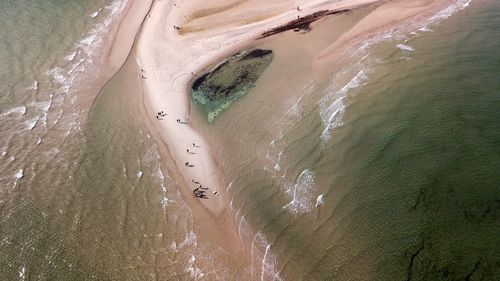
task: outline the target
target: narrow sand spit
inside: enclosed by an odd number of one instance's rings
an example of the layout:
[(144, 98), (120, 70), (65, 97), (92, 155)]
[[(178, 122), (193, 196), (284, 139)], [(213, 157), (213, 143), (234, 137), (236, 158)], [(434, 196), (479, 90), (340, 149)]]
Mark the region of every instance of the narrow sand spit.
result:
[[(202, 71), (205, 67), (250, 45), (265, 32), (286, 24), (293, 20), (325, 10), (334, 11), (347, 10), (378, 2), (381, 6), (318, 56), (318, 60), (329, 58), (354, 40), (361, 39), (364, 34), (399, 23), (404, 20), (414, 20), (419, 13), (427, 11), (445, 0), (410, 0), (406, 1), (352, 0), (331, 1), (323, 0), (299, 1), (270, 1), (258, 0), (242, 1), (230, 0), (207, 3), (211, 1), (166, 1), (154, 0), (137, 38), (135, 56), (138, 66), (137, 75), (142, 77), (147, 117), (154, 123), (153, 128), (166, 146), (182, 178), (179, 179), (184, 195), (194, 199), (186, 201), (195, 209), (202, 211), (205, 221), (208, 217), (211, 225), (218, 226), (210, 228), (223, 244), (239, 245), (222, 178), (208, 140), (190, 125), (190, 112), (189, 87), (196, 74)], [(207, 199), (195, 198), (191, 193), (198, 185), (194, 181), (210, 189), (206, 192)], [(162, 111), (167, 115), (158, 118), (157, 113)]]
[(107, 81), (114, 75), (123, 64), (129, 55), (134, 43), (135, 38), (143, 22), (143, 20), (149, 9), (153, 0), (144, 0), (142, 1), (129, 1), (123, 11), (116, 25), (113, 26), (109, 33), (109, 37), (105, 39), (109, 42), (105, 45), (105, 47), (101, 65), (103, 66), (100, 70), (100, 74), (99, 76)]

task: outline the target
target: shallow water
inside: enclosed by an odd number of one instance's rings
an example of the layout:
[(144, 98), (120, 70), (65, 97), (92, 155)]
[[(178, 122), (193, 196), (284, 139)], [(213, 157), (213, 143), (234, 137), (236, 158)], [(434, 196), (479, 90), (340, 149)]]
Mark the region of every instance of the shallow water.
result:
[(259, 77), (271, 62), (273, 56), (270, 50), (255, 49), (244, 53), (239, 53), (232, 56), (209, 72), (194, 81), (190, 91), (190, 95), (194, 103), (198, 105), (198, 108), (206, 113), (208, 122), (213, 122), (217, 116), (234, 102), (248, 93), (255, 84)]
[[(276, 271), (283, 280), (466, 280), (494, 280), (498, 274), (499, 249), (498, 230), (499, 168), (498, 78), (499, 41), (492, 39), (498, 30), (500, 7), (495, 3), (477, 3), (439, 24), (420, 25), (400, 32), (385, 33), (371, 39), (378, 44), (362, 47), (325, 81), (310, 79), (300, 88), (284, 93), (277, 102), (267, 95), (294, 78), (280, 76), (280, 66), (271, 65), (266, 75), (271, 82), (234, 104), (228, 112), (205, 130), (218, 142), (216, 146), (232, 197), (232, 207), (240, 224), (240, 233), (264, 254), (254, 254), (255, 264), (265, 264), (266, 272), (254, 272), (256, 277), (272, 280)], [(278, 62), (281, 49), (274, 49)]]
[[(201, 116), (193, 116), (210, 137), (225, 178), (239, 232), (253, 261), (243, 266), (199, 236), (190, 211), (179, 195), (176, 182), (167, 170), (169, 158), (160, 159), (161, 146), (157, 145), (140, 118), (140, 88), (130, 78), (137, 69), (130, 59), (90, 106), (87, 97), (98, 95), (85, 86), (94, 80), (83, 77), (92, 66), (92, 41), (105, 31), (107, 18), (121, 7), (113, 1), (0, 1), (0, 36), (1, 85), (0, 94), (0, 280), (249, 280), (248, 270), (256, 280), (461, 280), (496, 280), (499, 260), (499, 155), (499, 48), (498, 33), (500, 6), (493, 1), (476, 3), (441, 23), (373, 37), (374, 46), (359, 49), (343, 68), (333, 69), (327, 78), (299, 74), (303, 84), (282, 94), (276, 92), (289, 81), (281, 72), (308, 61), (305, 56), (281, 65), (271, 64), (262, 77), (264, 81), (209, 125)], [(280, 62), (280, 50), (275, 50), (276, 61)], [(270, 80), (274, 87), (263, 87)]]

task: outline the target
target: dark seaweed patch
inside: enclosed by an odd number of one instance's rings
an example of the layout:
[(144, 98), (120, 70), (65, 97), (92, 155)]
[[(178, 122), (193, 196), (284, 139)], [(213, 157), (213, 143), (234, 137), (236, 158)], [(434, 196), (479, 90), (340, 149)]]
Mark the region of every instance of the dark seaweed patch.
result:
[(246, 54), (240, 59), (243, 60), (258, 58), (261, 58), (268, 55), (272, 54), (272, 50), (256, 49), (254, 50), (253, 50), (247, 54)]
[(199, 78), (194, 81), (192, 87), (193, 90), (198, 90), (198, 89), (206, 79), (209, 74), (208, 72), (207, 74), (205, 74)]
[(323, 17), (331, 15), (338, 15), (346, 13), (352, 11), (349, 9), (344, 9), (342, 10), (335, 10), (333, 11), (329, 10), (325, 10), (319, 11), (309, 15), (295, 19), (283, 25), (274, 28), (269, 30), (262, 33), (261, 38), (264, 38), (270, 36), (290, 30), (297, 32), (301, 30), (310, 31), (310, 24), (315, 21)]
[(207, 115), (210, 122), (220, 113), (232, 103), (248, 93), (261, 74), (272, 61), (273, 55), (271, 50), (255, 49), (243, 55), (240, 52), (232, 56), (219, 65), (210, 72), (202, 76), (194, 81), (191, 88), (191, 96), (194, 102), (198, 104)]

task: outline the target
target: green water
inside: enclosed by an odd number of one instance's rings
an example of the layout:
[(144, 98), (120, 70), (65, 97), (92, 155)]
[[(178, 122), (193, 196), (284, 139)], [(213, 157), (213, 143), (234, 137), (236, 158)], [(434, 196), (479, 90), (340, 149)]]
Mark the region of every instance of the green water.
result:
[[(267, 264), (268, 272), (260, 275), (272, 280), (273, 271), (279, 271), (283, 280), (496, 280), (500, 274), (500, 156), (500, 63), (500, 40), (496, 39), (500, 24), (500, 6), (496, 3), (476, 3), (438, 25), (431, 25), (432, 32), (419, 30), (402, 38), (375, 45), (360, 67), (353, 56), (351, 72), (353, 79), (349, 87), (337, 83), (338, 78), (326, 83), (317, 83), (314, 91), (300, 100), (292, 93), (289, 101), (270, 107), (256, 103), (239, 116), (242, 106), (228, 111), (232, 118), (223, 119), (219, 125), (207, 127), (207, 131), (219, 144), (223, 169), (230, 186), (236, 218), (267, 237), (262, 249), (271, 244), (268, 256), (255, 258), (255, 263)], [(331, 136), (325, 137), (325, 124), (321, 117), (325, 102), (344, 106), (342, 118), (332, 118), (336, 123), (329, 131)], [(349, 89), (342, 102), (324, 98), (327, 93), (342, 93), (340, 89)], [(313, 207), (319, 194), (325, 194), (325, 203), (318, 209)], [(262, 100), (267, 94), (253, 92), (249, 95)], [(259, 236), (248, 232), (248, 240), (259, 241)], [(278, 85), (282, 82), (277, 73), (273, 78)], [(286, 104), (297, 104), (291, 112)]]
[(245, 95), (251, 90), (261, 74), (271, 62), (273, 58), (272, 51), (256, 49), (245, 53), (235, 55), (229, 58), (210, 72), (197, 79), (193, 84), (190, 93), (193, 100), (207, 116), (208, 122), (213, 122), (217, 116), (230, 106), (234, 102)]

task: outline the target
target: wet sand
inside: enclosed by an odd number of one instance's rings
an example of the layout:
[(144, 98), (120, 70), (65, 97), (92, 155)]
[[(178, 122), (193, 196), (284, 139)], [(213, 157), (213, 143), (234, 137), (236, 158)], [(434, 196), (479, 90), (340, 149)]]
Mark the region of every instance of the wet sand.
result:
[[(153, 5), (144, 23), (136, 44), (135, 54), (138, 66), (137, 74), (142, 78), (146, 100), (145, 105), (148, 117), (156, 124), (153, 128), (165, 143), (181, 177), (182, 192), (193, 209), (198, 209), (203, 222), (211, 231), (221, 245), (227, 245), (234, 250), (242, 247), (228, 206), (229, 202), (226, 194), (222, 176), (219, 170), (208, 140), (190, 125), (190, 102), (188, 94), (189, 84), (196, 77), (192, 74), (198, 73), (208, 65), (227, 56), (251, 43), (267, 30), (300, 16), (327, 9), (340, 9), (374, 1), (349, 1), (338, 3), (323, 3), (319, 1), (303, 7), (298, 11), (293, 7), (280, 15), (249, 25), (243, 25), (239, 20), (232, 23), (237, 26), (230, 30), (213, 29), (195, 33), (180, 34), (185, 15), (194, 13), (204, 5), (191, 6), (171, 5), (165, 2), (156, 1)], [(209, 188), (206, 193), (207, 199), (194, 197), (193, 193), (196, 186), (193, 181), (199, 182), (203, 186)], [(224, 12), (240, 14), (245, 6), (239, 6)], [(265, 3), (258, 2), (257, 10), (269, 10)], [(227, 18), (224, 13), (220, 13), (218, 18)], [(168, 115), (156, 117), (163, 111)], [(188, 149), (196, 154), (188, 153)]]
[[(240, 4), (233, 1), (226, 1), (217, 8), (204, 3), (172, 3), (161, 1), (154, 1), (143, 23), (135, 42), (135, 48), (132, 53), (137, 63), (137, 77), (141, 78), (144, 94), (144, 118), (148, 120), (151, 129), (173, 161), (184, 198), (191, 207), (200, 226), (210, 239), (227, 250), (238, 252), (243, 248), (230, 208), (226, 187), (209, 139), (190, 123), (191, 107), (188, 93), (191, 82), (210, 65), (238, 51), (255, 45), (265, 32), (288, 23), (295, 19), (323, 11), (340, 11), (356, 9), (383, 1), (369, 0), (347, 0), (338, 2), (322, 1), (306, 1), (298, 10), (296, 5), (287, 1), (275, 2), (271, 5), (265, 1), (244, 1)], [(304, 54), (305, 64), (309, 64), (308, 68), (313, 69), (312, 61), (318, 61), (319, 67), (315, 69), (316, 74), (331, 72), (330, 64), (326, 67), (322, 65), (324, 61), (333, 61), (343, 53), (336, 49), (345, 49), (373, 32), (399, 25), (403, 20), (414, 19), (419, 13), (426, 12), (447, 1), (394, 1), (383, 4), (343, 33), (332, 37), (331, 41), (316, 45), (313, 40), (303, 45), (310, 50)], [(208, 189), (205, 193), (207, 198), (193, 197), (199, 184)], [(268, 42), (295, 31), (291, 30), (265, 38)], [(313, 27), (328, 21), (320, 18), (309, 24)], [(344, 16), (350, 22), (348, 13), (330, 16)], [(245, 14), (263, 16), (241, 17)], [(129, 42), (131, 37), (124, 37), (125, 42)], [(290, 44), (289, 40), (284, 40), (282, 44)], [(165, 116), (158, 116), (159, 112), (164, 112)], [(204, 28), (195, 28), (195, 24)], [(320, 35), (315, 40), (322, 40)], [(379, 20), (382, 15), (385, 20)]]
[[(144, 19), (151, 6), (152, 0), (146, 0), (144, 1), (128, 1), (119, 16), (113, 22), (102, 41), (99, 49), (95, 51), (94, 58), (99, 73), (86, 72), (77, 79), (75, 88), (82, 89), (86, 89), (85, 95), (79, 95), (79, 99), (84, 108), (90, 108), (95, 101), (97, 95), (95, 93), (101, 92), (103, 88), (121, 68), (130, 54)], [(87, 79), (92, 79), (93, 83), (89, 84)]]

